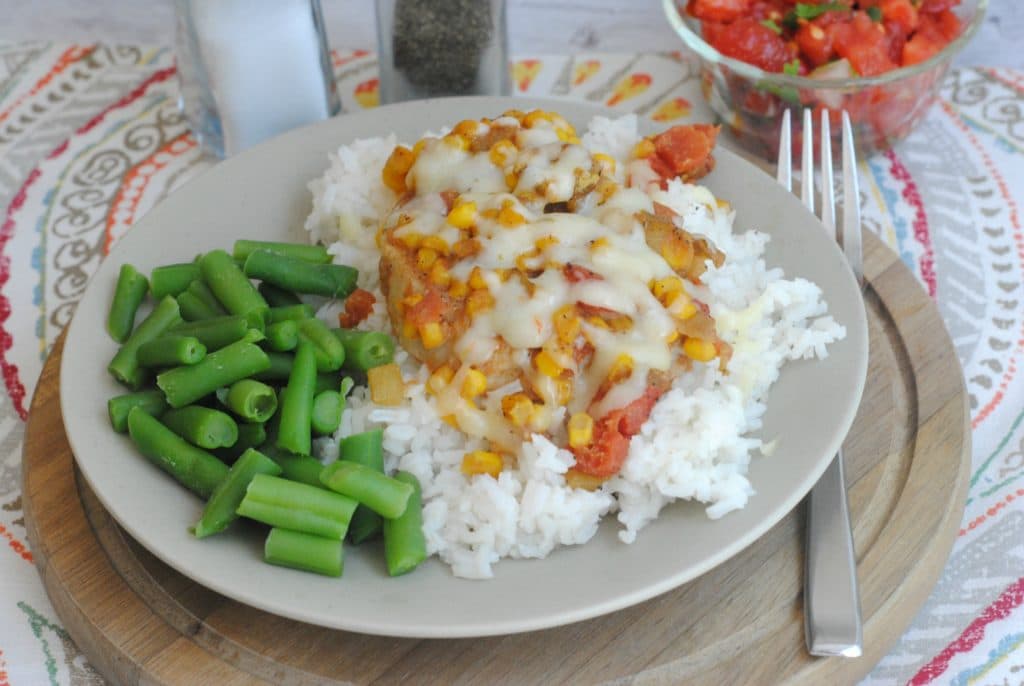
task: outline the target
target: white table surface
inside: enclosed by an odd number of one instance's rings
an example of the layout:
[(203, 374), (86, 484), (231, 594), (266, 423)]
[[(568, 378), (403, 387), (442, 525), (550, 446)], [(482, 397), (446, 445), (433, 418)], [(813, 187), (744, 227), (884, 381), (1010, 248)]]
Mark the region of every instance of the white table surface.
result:
[[(680, 43), (663, 18), (660, 0), (509, 0), (510, 41), (513, 54), (567, 53), (583, 50), (614, 52), (644, 52), (679, 49)], [(171, 44), (174, 28), (172, 0), (0, 0), (0, 40), (40, 39)], [(955, 60), (959, 64), (1024, 68), (1024, 54), (1019, 44), (1024, 35), (1024, 3), (1020, 0), (991, 0), (988, 15), (975, 41)], [(322, 0), (331, 45), (373, 50), (376, 44), (372, 0)]]

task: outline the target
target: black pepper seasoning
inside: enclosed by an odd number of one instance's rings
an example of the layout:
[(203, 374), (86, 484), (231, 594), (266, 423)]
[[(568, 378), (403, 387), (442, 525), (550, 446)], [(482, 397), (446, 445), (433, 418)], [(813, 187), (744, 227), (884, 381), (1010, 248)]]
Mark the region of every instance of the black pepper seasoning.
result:
[(377, 11), (381, 86), (381, 101), (388, 102), (435, 96), (479, 94), (501, 95), (509, 92), (505, 6), (505, 0), (377, 0)]

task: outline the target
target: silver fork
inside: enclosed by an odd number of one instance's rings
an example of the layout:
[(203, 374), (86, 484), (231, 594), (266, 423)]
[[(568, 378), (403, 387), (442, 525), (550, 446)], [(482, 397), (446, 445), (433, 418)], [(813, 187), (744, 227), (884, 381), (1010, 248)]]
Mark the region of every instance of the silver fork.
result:
[[(812, 655), (858, 657), (862, 652), (862, 626), (856, 570), (843, 465), (843, 453), (841, 447), (808, 497), (804, 599), (805, 633), (808, 650)], [(839, 241), (859, 285), (863, 288), (862, 247), (858, 181), (852, 128), (846, 111), (842, 113), (842, 156), (843, 212), (840, 236), (836, 232), (829, 112), (821, 113), (820, 129), (821, 219), (827, 234)], [(810, 109), (804, 109), (801, 178), (801, 198), (807, 208), (814, 212), (813, 122)], [(791, 118), (788, 109), (784, 114), (780, 138), (777, 175), (778, 180), (788, 191), (792, 191)]]

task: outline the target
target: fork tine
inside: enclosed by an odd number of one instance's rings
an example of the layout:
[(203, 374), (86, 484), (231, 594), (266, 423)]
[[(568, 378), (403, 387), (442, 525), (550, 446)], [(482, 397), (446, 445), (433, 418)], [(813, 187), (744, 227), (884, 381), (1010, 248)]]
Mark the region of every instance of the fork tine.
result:
[(815, 211), (814, 188), (813, 151), (814, 147), (813, 138), (813, 120), (810, 108), (804, 108), (803, 115), (801, 182), (801, 197), (804, 204), (812, 213)]
[(792, 192), (791, 127), (791, 112), (788, 108), (783, 114), (780, 135), (777, 168), (777, 180), (788, 192)]
[(831, 239), (836, 240), (835, 206), (834, 189), (834, 173), (832, 163), (831, 139), (829, 113), (827, 109), (821, 112), (820, 137), (821, 203), (821, 218), (827, 234)]
[(843, 139), (843, 215), (841, 240), (844, 252), (859, 285), (863, 286), (862, 228), (859, 201), (859, 184), (857, 170), (856, 154), (851, 123), (848, 115), (846, 111), (842, 112)]

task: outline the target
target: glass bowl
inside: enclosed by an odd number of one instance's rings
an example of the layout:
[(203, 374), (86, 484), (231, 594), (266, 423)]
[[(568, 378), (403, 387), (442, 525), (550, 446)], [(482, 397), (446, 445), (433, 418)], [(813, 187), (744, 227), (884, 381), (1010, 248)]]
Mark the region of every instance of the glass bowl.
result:
[(926, 61), (871, 77), (839, 78), (815, 78), (771, 72), (722, 54), (701, 37), (699, 21), (682, 13), (675, 0), (663, 0), (663, 7), (669, 22), (689, 49), (695, 53), (700, 61), (702, 91), (712, 110), (745, 148), (768, 159), (776, 155), (782, 113), (787, 109), (812, 108), (816, 112), (826, 108), (833, 113), (831, 130), (834, 138), (839, 136), (839, 113), (844, 109), (849, 112), (859, 146), (868, 152), (884, 150), (905, 137), (922, 120), (937, 97), (939, 88), (953, 58), (968, 42), (980, 26), (989, 0), (965, 0), (954, 10), (964, 23), (962, 33), (938, 53)]

